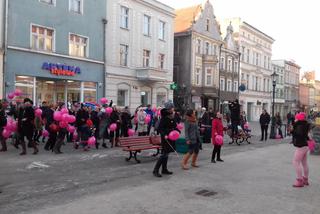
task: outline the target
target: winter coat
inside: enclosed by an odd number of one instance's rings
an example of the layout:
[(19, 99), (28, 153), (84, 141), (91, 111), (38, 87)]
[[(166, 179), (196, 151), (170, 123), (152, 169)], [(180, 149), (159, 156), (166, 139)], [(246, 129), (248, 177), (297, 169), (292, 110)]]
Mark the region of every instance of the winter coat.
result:
[(122, 127), (125, 128), (131, 128), (132, 126), (131, 119), (132, 121), (133, 117), (132, 118), (130, 112), (123, 111), (121, 114)]
[(307, 142), (309, 139), (308, 134), (310, 130), (311, 126), (310, 125), (307, 121), (298, 121), (294, 123), (293, 128), (292, 134), (293, 136), (293, 145), (300, 148), (301, 147), (308, 146), (308, 142)]
[(81, 109), (77, 112), (76, 117), (76, 126), (79, 127), (83, 126), (87, 123), (86, 122), (89, 118), (89, 113), (83, 109)]
[(0, 127), (1, 131), (3, 127), (4, 128), (7, 124), (7, 119), (5, 113), (5, 112), (2, 108), (0, 111)]
[(231, 121), (234, 122), (240, 122), (240, 105), (235, 103), (231, 103), (230, 105), (229, 103), (229, 109), (231, 113)]
[(110, 117), (107, 115), (108, 114), (102, 111), (101, 110), (98, 114), (99, 120), (100, 121), (99, 126), (99, 137), (102, 138), (107, 138), (108, 136), (108, 128), (110, 124)]
[(200, 142), (200, 134), (199, 127), (196, 122), (192, 123), (187, 120), (185, 122), (185, 139), (186, 141), (190, 141), (190, 144), (195, 144), (199, 142)]
[(223, 129), (223, 124), (221, 119), (217, 118), (215, 118), (212, 122), (212, 145), (213, 143), (215, 146), (216, 142), (215, 144), (215, 139), (216, 135), (221, 135), (222, 137), (224, 136), (223, 131), (224, 127)]
[(138, 127), (137, 131), (140, 133), (145, 132), (147, 132), (148, 126), (148, 124), (145, 124), (145, 119), (147, 114), (144, 111), (142, 112), (139, 111), (138, 114), (137, 119), (138, 117)]
[(265, 125), (269, 125), (271, 119), (269, 114), (267, 113), (265, 114), (261, 114), (260, 117), (259, 121), (261, 126)]
[(146, 109), (145, 111), (147, 115), (149, 115), (151, 119), (149, 123), (150, 124), (154, 123), (153, 122), (154, 113), (153, 112), (151, 109)]
[(160, 131), (161, 139), (161, 145), (164, 153), (168, 153), (173, 152), (173, 150), (175, 147), (175, 142), (165, 138), (168, 136), (171, 131), (176, 130), (180, 132), (177, 128), (177, 124), (175, 122), (173, 117), (171, 117), (171, 116), (168, 109), (162, 109), (161, 112), (161, 117), (158, 129), (159, 133)]
[(33, 107), (31, 106), (27, 106), (29, 107), (23, 107), (19, 109), (18, 118), (18, 132), (21, 133), (28, 133), (33, 132), (34, 124), (34, 120), (35, 116)]

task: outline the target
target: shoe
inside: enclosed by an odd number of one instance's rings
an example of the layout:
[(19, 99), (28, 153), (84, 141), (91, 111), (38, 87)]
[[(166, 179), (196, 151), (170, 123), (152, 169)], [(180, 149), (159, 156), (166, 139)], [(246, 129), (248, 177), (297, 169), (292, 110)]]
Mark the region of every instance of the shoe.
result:
[(300, 188), (300, 187), (304, 187), (304, 183), (303, 179), (296, 179), (295, 184), (294, 182), (293, 187)]
[(225, 162), (221, 159), (217, 159), (217, 161), (221, 162)]
[(174, 173), (168, 170), (164, 170), (163, 169), (162, 174), (168, 175), (172, 175)]
[(102, 146), (104, 148), (108, 148), (106, 143), (103, 143)]
[(191, 164), (191, 166), (195, 168), (199, 168), (200, 167), (196, 164)]
[(182, 164), (181, 167), (183, 170), (189, 170), (189, 168), (185, 165)]
[(260, 141), (263, 141), (263, 139), (260, 139)]
[(304, 185), (309, 186), (309, 183), (308, 178), (304, 177), (303, 176), (303, 181)]
[(25, 153), (24, 151), (19, 154), (20, 155), (26, 155), (26, 151)]
[(153, 175), (156, 177), (160, 177), (158, 178), (162, 177), (161, 173), (160, 175), (159, 172), (155, 172), (154, 170)]
[(215, 160), (211, 160), (211, 163), (216, 163), (216, 161)]

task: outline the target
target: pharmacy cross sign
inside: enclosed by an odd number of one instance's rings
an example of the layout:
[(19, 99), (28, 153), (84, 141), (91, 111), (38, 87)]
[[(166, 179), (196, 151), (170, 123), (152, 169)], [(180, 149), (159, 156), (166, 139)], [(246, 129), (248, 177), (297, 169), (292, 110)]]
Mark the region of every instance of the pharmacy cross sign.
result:
[(80, 67), (74, 66), (70, 66), (62, 64), (56, 63), (52, 63), (44, 62), (42, 66), (43, 71), (44, 70), (47, 70), (51, 72), (51, 74), (59, 76), (74, 76), (81, 73), (81, 71)]

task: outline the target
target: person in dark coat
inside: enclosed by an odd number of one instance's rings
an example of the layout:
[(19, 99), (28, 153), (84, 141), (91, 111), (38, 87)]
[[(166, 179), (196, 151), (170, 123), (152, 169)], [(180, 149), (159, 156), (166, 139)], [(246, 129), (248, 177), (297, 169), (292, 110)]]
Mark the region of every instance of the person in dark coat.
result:
[(86, 122), (89, 118), (89, 114), (87, 108), (84, 104), (81, 103), (81, 106), (76, 115), (76, 124), (77, 130), (79, 141), (83, 140), (85, 139), (82, 139), (87, 137), (84, 137), (85, 133)]
[(35, 116), (33, 106), (32, 108), (33, 102), (29, 98), (25, 98), (23, 106), (20, 107), (18, 115), (18, 131), (19, 135), (20, 143), (22, 146), (22, 151), (19, 155), (25, 155), (26, 153), (26, 148), (25, 137), (27, 138), (30, 144), (34, 149), (34, 150), (33, 154), (37, 154), (38, 150), (36, 144), (33, 140), (34, 128), (34, 120)]
[(53, 148), (56, 142), (57, 136), (57, 130), (52, 127), (57, 127), (56, 123), (53, 116), (56, 109), (56, 107), (54, 104), (50, 104), (50, 105), (42, 114), (43, 121), (45, 125), (45, 129), (48, 131), (49, 135), (48, 139), (45, 145), (44, 149), (48, 151), (51, 150), (53, 150)]
[(6, 139), (2, 136), (2, 131), (3, 133), (4, 128), (7, 124), (7, 119), (5, 111), (5, 106), (1, 100), (0, 105), (0, 139), (2, 148), (1, 148), (0, 152), (4, 152), (7, 151)]
[(126, 106), (121, 113), (121, 135), (122, 137), (126, 137), (130, 136), (128, 135), (128, 131), (131, 127), (132, 129), (132, 122), (131, 122), (134, 117), (135, 116), (131, 116), (131, 114), (129, 110), (129, 107)]
[(158, 129), (160, 133), (161, 137), (161, 144), (162, 148), (161, 155), (158, 160), (155, 166), (153, 171), (153, 175), (156, 177), (162, 177), (162, 176), (159, 172), (160, 167), (162, 166), (162, 174), (168, 174), (166, 175), (174, 174), (168, 170), (167, 165), (169, 153), (173, 152), (175, 147), (175, 142), (171, 141), (172, 140), (167, 139), (167, 137), (171, 131), (176, 130), (178, 131), (176, 122), (174, 120), (174, 106), (172, 102), (169, 102), (165, 104), (165, 108), (161, 110), (161, 117), (159, 127)]
[(268, 137), (268, 127), (271, 119), (269, 114), (268, 114), (266, 110), (263, 110), (263, 112), (260, 116), (260, 120), (259, 120), (261, 128), (261, 137), (260, 141), (266, 140), (264, 141), (266, 141)]
[(120, 114), (116, 105), (113, 105), (113, 110), (110, 116), (110, 124), (114, 124), (113, 123), (117, 124), (117, 127), (115, 131), (110, 131), (110, 137), (111, 147), (115, 146), (117, 147), (119, 142), (120, 132), (120, 128), (121, 124), (120, 119)]
[(92, 107), (89, 107), (89, 116), (93, 123), (94, 129), (95, 129), (94, 136), (95, 137), (97, 142), (96, 143), (95, 145), (97, 150), (99, 147), (98, 138), (99, 140), (99, 131), (100, 117), (99, 119), (98, 114), (99, 108), (97, 107), (96, 106), (93, 110)]
[(229, 103), (230, 116), (232, 128), (232, 136), (234, 136), (238, 135), (238, 127), (240, 124), (240, 106), (238, 101), (237, 99), (233, 102)]

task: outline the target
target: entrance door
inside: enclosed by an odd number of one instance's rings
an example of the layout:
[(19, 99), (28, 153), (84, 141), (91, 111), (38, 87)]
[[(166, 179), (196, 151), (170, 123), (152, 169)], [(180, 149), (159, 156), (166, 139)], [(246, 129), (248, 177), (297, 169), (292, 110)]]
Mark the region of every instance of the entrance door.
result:
[(247, 103), (247, 119), (248, 121), (252, 121), (252, 117), (253, 103)]

